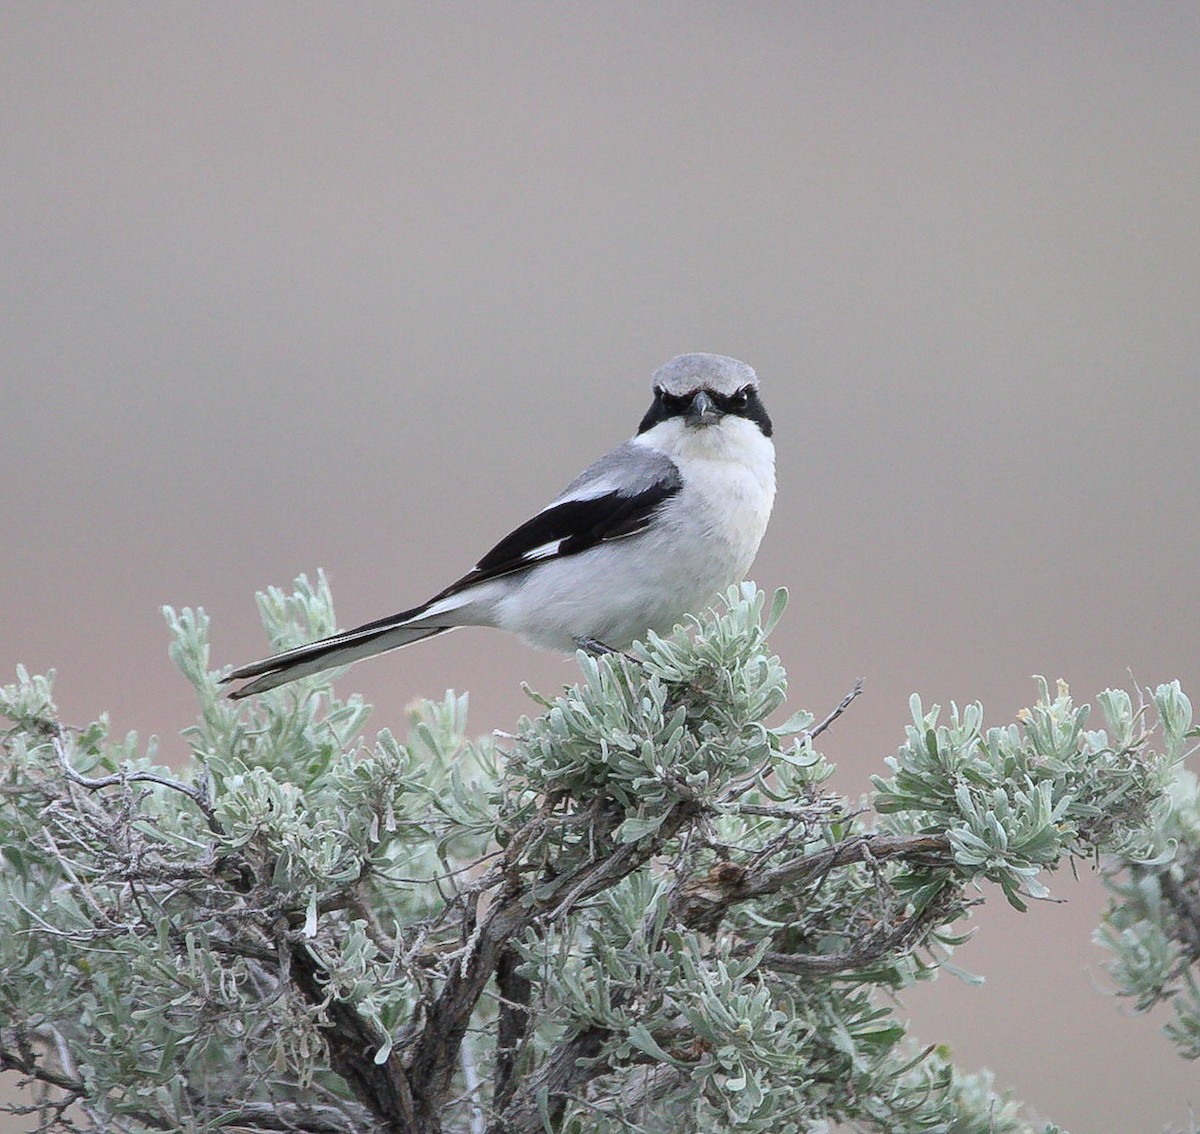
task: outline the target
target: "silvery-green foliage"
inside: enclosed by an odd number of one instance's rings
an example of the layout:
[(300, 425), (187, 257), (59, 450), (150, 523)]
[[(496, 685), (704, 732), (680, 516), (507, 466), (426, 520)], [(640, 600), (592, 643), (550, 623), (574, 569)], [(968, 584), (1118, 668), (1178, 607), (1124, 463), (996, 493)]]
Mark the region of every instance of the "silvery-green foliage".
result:
[[(951, 1077), (950, 1095), (955, 1101), (956, 1115), (946, 1134), (1026, 1134), (1031, 1128), (1027, 1120), (1022, 1117), (1020, 1107), (1016, 1102), (997, 1094), (994, 1075), (988, 1071), (965, 1075), (947, 1061), (944, 1053), (936, 1052), (930, 1059), (934, 1065), (942, 1064)], [(1056, 1126), (1044, 1125), (1040, 1134), (1065, 1134)]]
[(748, 586), (730, 591), (725, 618), (693, 619), (695, 634), (665, 639), (653, 634), (637, 648), (637, 668), (579, 654), (584, 680), (553, 700), (532, 695), (545, 712), (535, 719), (521, 718), (515, 742), (507, 754), (510, 779), (533, 795), (560, 792), (586, 799), (601, 793), (613, 796), (627, 813), (620, 837), (629, 841), (653, 833), (668, 807), (682, 797), (699, 803), (716, 800), (731, 780), (768, 771), (781, 751), (780, 741), (811, 723), (808, 715), (797, 716), (776, 729), (765, 726), (764, 719), (784, 702), (787, 678), (777, 658), (766, 651), (766, 636), (782, 612), (785, 595), (781, 591), (764, 621), (765, 595)]
[[(1185, 1058), (1200, 1059), (1200, 903), (1200, 782), (1192, 771), (1179, 766), (1167, 791), (1170, 810), (1155, 831), (1162, 859), (1151, 864), (1117, 857), (1105, 875), (1112, 899), (1095, 938), (1113, 954), (1107, 966), (1121, 996), (1128, 998), (1139, 1013), (1167, 1003), (1173, 1011), (1163, 1030)], [(1169, 744), (1180, 757), (1200, 733), (1191, 727), (1191, 706), (1175, 682), (1155, 689), (1153, 696)]]
[[(319, 1030), (326, 1006), (307, 1002), (281, 977), (294, 941), (304, 940), (321, 962), (325, 998), (353, 1004), (385, 1052), (417, 1002), (404, 932), (445, 905), (442, 874), (476, 859), (492, 830), (486, 745), (468, 750), (464, 740), (466, 698), (452, 695), (414, 711), (406, 744), (386, 730), (368, 744), (359, 738), (367, 711), (360, 699), (337, 700), (326, 681), (308, 681), (300, 698), (286, 694), (260, 699), (247, 712), (222, 697), (208, 662), (208, 621), (202, 611), (168, 611), (173, 658), (199, 694), (200, 721), (185, 733), (194, 759), (181, 773), (157, 766), (133, 736), (114, 744), (103, 718), (77, 733), (57, 726), (48, 680), (24, 673), (0, 694), (0, 710), (16, 726), (7, 738), (0, 830), (4, 859), (0, 882), (0, 1022), (7, 1043), (48, 1044), (85, 1088), (98, 1126), (123, 1115), (172, 1128), (207, 1128), (248, 1107), (304, 1107), (351, 1128), (363, 1115), (327, 1068)], [(272, 591), (260, 603), (273, 642), (282, 646), (335, 626), (324, 579), (288, 597)], [(318, 1099), (333, 1090), (333, 1111)]]
[(1086, 731), (1090, 706), (1076, 706), (1061, 680), (1053, 697), (1044, 679), (1038, 678), (1040, 699), (1012, 725), (984, 730), (982, 705), (952, 706), (949, 723), (939, 725), (940, 706), (925, 711), (916, 695), (911, 700), (913, 723), (907, 727), (907, 741), (888, 762), (893, 775), (873, 778), (877, 791), (874, 802), (883, 830), (943, 830), (948, 834), (959, 871), (998, 883), (1013, 906), (1024, 909), (1023, 895), (1042, 898), (1050, 892), (1039, 876), (1066, 858), (1105, 853), (1148, 864), (1170, 854), (1158, 834), (1170, 808), (1166, 793), (1181, 755), (1181, 738), (1190, 723), (1190, 705), (1176, 684), (1161, 687), (1154, 697), (1165, 742), (1161, 754), (1146, 746), (1145, 711), (1135, 711), (1127, 693), (1109, 690), (1099, 696), (1108, 731)]
[[(386, 728), (369, 738), (361, 699), (337, 697), (324, 674), (237, 704), (220, 696), (203, 610), (167, 610), (172, 656), (200, 702), (184, 769), (162, 768), (133, 735), (114, 741), (103, 718), (79, 731), (58, 724), (50, 680), (21, 671), (0, 693), (0, 712), (10, 721), (0, 773), (0, 1067), (19, 1068), (65, 1090), (90, 1129), (294, 1129), (330, 1132), (410, 1129), (387, 1108), (393, 1084), (407, 1083), (420, 1131), (820, 1134), (839, 1123), (891, 1134), (1025, 1134), (1033, 1129), (985, 1076), (963, 1076), (940, 1050), (919, 1047), (895, 1013), (891, 994), (938, 970), (961, 938), (964, 886), (995, 880), (1014, 903), (1044, 892), (1040, 875), (1069, 857), (1116, 853), (1137, 864), (1138, 912), (1110, 922), (1123, 941), (1129, 982), (1174, 992), (1181, 1043), (1200, 1044), (1196, 986), (1179, 973), (1180, 943), (1144, 913), (1166, 901), (1150, 880), (1199, 827), (1195, 785), (1171, 776), (1189, 741), (1190, 707), (1176, 684), (1153, 695), (1164, 751), (1150, 747), (1149, 709), (1116, 690), (1099, 697), (1108, 732), (1085, 731), (1086, 711), (1047, 687), (1019, 724), (984, 732), (978, 705), (939, 721), (914, 698), (912, 726), (875, 798), (880, 824), (824, 787), (831, 770), (812, 742), (824, 727), (803, 711), (778, 724), (787, 679), (766, 638), (785, 606), (745, 584), (670, 637), (651, 636), (627, 657), (580, 658), (581, 678), (503, 738), (467, 742), (465, 696), (415, 707), (403, 739)], [(259, 597), (270, 641), (281, 650), (336, 628), (326, 582)]]

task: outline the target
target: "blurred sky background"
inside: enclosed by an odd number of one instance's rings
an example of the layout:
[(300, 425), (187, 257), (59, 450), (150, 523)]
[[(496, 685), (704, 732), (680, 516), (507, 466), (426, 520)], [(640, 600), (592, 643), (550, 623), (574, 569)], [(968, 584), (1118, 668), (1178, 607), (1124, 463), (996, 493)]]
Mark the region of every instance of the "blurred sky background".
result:
[[(243, 663), (265, 652), (253, 592), (325, 567), (345, 626), (415, 604), (456, 576), (595, 457), (631, 433), (648, 404), (651, 370), (682, 350), (728, 352), (756, 366), (777, 428), (779, 499), (753, 577), (793, 596), (773, 643), (790, 672), (793, 704), (823, 714), (863, 675), (867, 692), (822, 744), (855, 797), (902, 739), (910, 692), (943, 704), (982, 699), (991, 723), (1005, 723), (1036, 694), (1030, 674), (1066, 678), (1083, 701), (1108, 685), (1179, 679), (1199, 694), (1200, 4), (918, 4), (235, 4), (10, 2), (0, 7), (0, 524), (0, 663), (58, 668), (57, 699), (69, 723), (109, 710), (115, 730), (159, 734), (164, 758), (179, 759), (194, 702), (168, 658), (160, 604), (203, 605), (213, 618), (213, 664)], [(1110, 996), (1090, 934), (1105, 900), (1086, 863), (1051, 882), (1060, 899), (1017, 916), (993, 892), (957, 962), (989, 978), (982, 989), (944, 978), (904, 999), (919, 1032), (1074, 1131), (1156, 1131), (1200, 1102), (1196, 1070), (1175, 1057), (1154, 1020), (1130, 1018)], [(465, 631), (358, 667), (342, 681), (377, 705), (373, 725), (398, 724), (411, 698), (469, 688), (476, 732), (507, 726), (529, 709), (520, 681), (550, 693), (576, 675), (575, 664), (489, 631)]]

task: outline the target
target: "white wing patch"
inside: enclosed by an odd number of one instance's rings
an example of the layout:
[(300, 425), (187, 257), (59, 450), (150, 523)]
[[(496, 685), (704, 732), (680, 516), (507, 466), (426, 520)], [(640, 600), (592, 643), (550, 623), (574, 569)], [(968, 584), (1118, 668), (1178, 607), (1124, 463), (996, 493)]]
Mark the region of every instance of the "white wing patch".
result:
[(605, 475), (590, 480), (579, 486), (574, 484), (539, 511), (544, 512), (570, 501), (580, 501), (599, 498), (614, 492), (620, 492), (627, 487), (620, 479)]
[(560, 548), (567, 539), (560, 538), (530, 549), (522, 553), (521, 560), (530, 563), (552, 558), (558, 554)]

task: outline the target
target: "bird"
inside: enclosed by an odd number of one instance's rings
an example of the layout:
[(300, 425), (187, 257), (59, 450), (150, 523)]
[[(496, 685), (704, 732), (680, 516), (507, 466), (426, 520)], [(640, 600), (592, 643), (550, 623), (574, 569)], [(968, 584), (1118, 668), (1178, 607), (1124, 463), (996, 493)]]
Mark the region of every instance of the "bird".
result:
[(597, 655), (624, 650), (651, 632), (666, 636), (689, 614), (697, 613), (749, 570), (765, 533), (775, 497), (775, 457), (772, 422), (760, 398), (758, 376), (747, 363), (715, 353), (686, 353), (662, 365), (652, 376), (652, 403), (632, 437), (592, 463), (543, 509), (498, 542), (469, 572), (420, 605), (232, 670), (222, 682), (247, 682), (228, 692), (233, 700), (253, 696), (308, 675), (389, 651), (465, 626), (489, 626), (514, 633), (533, 646), (571, 653), (581, 649)]

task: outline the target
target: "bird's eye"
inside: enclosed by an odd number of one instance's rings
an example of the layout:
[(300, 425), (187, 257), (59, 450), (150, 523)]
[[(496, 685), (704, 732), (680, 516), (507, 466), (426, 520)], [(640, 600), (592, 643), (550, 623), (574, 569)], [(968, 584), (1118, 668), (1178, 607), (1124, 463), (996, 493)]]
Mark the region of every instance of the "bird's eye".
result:
[(748, 407), (751, 392), (749, 387), (739, 390), (728, 397), (727, 402), (728, 409), (735, 413), (743, 411)]
[(656, 392), (665, 409), (672, 414), (684, 412), (690, 404), (691, 395), (678, 395), (669, 393), (664, 390), (660, 389)]

